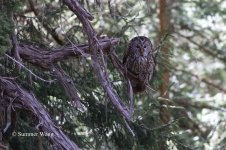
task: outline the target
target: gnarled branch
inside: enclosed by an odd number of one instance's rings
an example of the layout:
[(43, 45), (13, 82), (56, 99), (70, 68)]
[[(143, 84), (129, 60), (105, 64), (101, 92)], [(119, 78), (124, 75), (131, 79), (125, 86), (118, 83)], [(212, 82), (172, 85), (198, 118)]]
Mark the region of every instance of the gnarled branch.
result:
[[(89, 46), (85, 44), (76, 46), (74, 45), (70, 45), (59, 48), (54, 48), (56, 49), (49, 50), (46, 48), (41, 47), (36, 45), (23, 43), (19, 43), (18, 46), (18, 51), (21, 58), (26, 61), (33, 64), (34, 65), (40, 67), (44, 69), (50, 69), (52, 65), (58, 62), (59, 61), (63, 61), (63, 60), (75, 57), (78, 57), (82, 55), (90, 55), (90, 53)], [(111, 45), (116, 45), (119, 41), (119, 39), (115, 38), (111, 38), (113, 39), (101, 39), (98, 41), (101, 49), (107, 52), (108, 51), (110, 50)]]
[(48, 113), (44, 108), (41, 103), (37, 100), (33, 93), (30, 93), (21, 87), (13, 80), (0, 77), (0, 85), (1, 85), (0, 89), (0, 93), (3, 93), (0, 103), (2, 105), (6, 103), (6, 97), (12, 98), (10, 99), (16, 98), (12, 104), (13, 107), (15, 107), (28, 110), (34, 114), (38, 119), (39, 120), (39, 124), (36, 128), (44, 132), (53, 134), (53, 136), (48, 136), (48, 138), (57, 148), (58, 149), (64, 149), (77, 150), (78, 146), (67, 137), (53, 122), (50, 117)]

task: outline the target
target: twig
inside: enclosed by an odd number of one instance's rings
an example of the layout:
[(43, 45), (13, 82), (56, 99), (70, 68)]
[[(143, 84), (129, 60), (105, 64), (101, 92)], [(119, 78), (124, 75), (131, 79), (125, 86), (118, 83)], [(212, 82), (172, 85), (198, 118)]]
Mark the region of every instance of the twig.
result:
[(226, 63), (226, 57), (222, 55), (220, 55), (216, 53), (214, 53), (214, 51), (205, 47), (205, 46), (200, 44), (193, 40), (189, 37), (182, 34), (178, 32), (173, 32), (178, 35), (179, 35), (179, 36), (184, 38), (185, 39), (189, 41), (202, 50), (202, 51), (211, 56), (214, 58), (216, 58), (220, 60), (224, 63)]
[(134, 104), (133, 95), (133, 91), (131, 83), (129, 79), (127, 77), (127, 85), (128, 83), (127, 87), (128, 93), (127, 91), (128, 95), (129, 102), (130, 108), (130, 115), (133, 116), (134, 110)]
[(167, 39), (169, 35), (172, 35), (170, 33), (166, 33), (163, 37), (164, 38), (161, 38), (159, 43), (157, 47), (155, 48), (154, 52), (156, 53), (155, 56), (157, 56), (160, 51), (162, 47), (163, 45), (164, 47), (165, 42)]
[[(141, 127), (147, 130), (152, 131), (153, 131), (165, 128), (177, 122), (179, 120), (177, 119), (172, 121), (171, 121), (158, 127), (150, 128), (146, 127), (142, 125)], [(139, 124), (139, 126), (140, 126), (140, 125)]]
[(195, 102), (193, 102), (190, 100), (175, 99), (172, 101), (175, 101), (173, 102), (184, 107), (192, 107), (200, 109), (205, 109), (203, 108), (207, 109), (220, 111), (225, 112), (226, 112), (226, 108), (223, 108), (223, 106), (219, 106), (219, 107), (209, 105), (205, 103)]
[(76, 55), (78, 51), (81, 55), (81, 56), (86, 57), (86, 58), (90, 56), (90, 55), (86, 53), (80, 49), (77, 47), (79, 46), (77, 46), (67, 37), (66, 37), (69, 42), (74, 46), (72, 47), (76, 49), (73, 49), (74, 51), (75, 56)]
[(206, 84), (219, 90), (225, 93), (226, 93), (226, 88), (216, 84), (210, 79), (208, 79), (202, 78), (195, 74), (190, 71), (187, 71), (183, 69), (177, 69), (176, 67), (172, 67), (174, 70), (179, 71), (180, 71), (186, 74), (194, 77), (202, 82), (206, 83)]
[(123, 119), (126, 126), (129, 131), (132, 135), (134, 137), (135, 137), (135, 133), (134, 132), (131, 128), (128, 123), (125, 119)]
[(15, 59), (7, 54), (4, 55), (6, 56), (15, 62), (20, 66), (26, 70), (35, 77), (40, 80), (44, 82), (51, 83), (55, 81), (56, 80), (47, 80), (43, 79), (35, 74), (20, 62)]
[(34, 12), (35, 16), (39, 19), (38, 20), (41, 24), (52, 37), (59, 45), (64, 45), (65, 43), (65, 41), (59, 38), (59, 36), (55, 30), (54, 29), (50, 29), (52, 28), (47, 24), (46, 18), (45, 20), (41, 15), (40, 17), (38, 10), (36, 10), (34, 4), (33, 0), (28, 0), (30, 7), (30, 9)]

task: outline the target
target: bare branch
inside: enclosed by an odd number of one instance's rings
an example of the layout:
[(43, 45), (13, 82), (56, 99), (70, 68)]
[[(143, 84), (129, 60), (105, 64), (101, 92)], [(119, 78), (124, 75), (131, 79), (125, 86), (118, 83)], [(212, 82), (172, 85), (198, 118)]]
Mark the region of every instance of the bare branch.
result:
[(91, 50), (91, 55), (92, 65), (97, 76), (98, 77), (101, 84), (101, 85), (107, 94), (109, 98), (112, 103), (117, 109), (127, 120), (131, 120), (131, 116), (128, 109), (122, 103), (122, 102), (117, 93), (113, 88), (109, 80), (106, 70), (102, 70), (101, 63), (97, 56), (97, 52), (102, 50), (98, 42), (96, 35), (96, 33), (93, 28), (89, 21), (90, 19), (90, 14), (79, 4), (77, 0), (63, 0), (63, 3), (68, 6), (69, 9), (74, 12), (83, 25), (83, 27), (88, 37), (89, 42), (89, 46)]
[(186, 74), (194, 77), (202, 82), (206, 83), (207, 85), (215, 88), (225, 93), (226, 93), (226, 88), (216, 84), (210, 79), (208, 79), (200, 77), (197, 75), (191, 72), (181, 69), (173, 68), (174, 70), (184, 72), (182, 73), (186, 73)]
[(85, 9), (81, 6), (77, 0), (63, 0), (63, 1), (75, 14), (79, 17), (85, 17), (85, 19), (90, 20), (90, 21), (94, 19), (94, 17)]
[(136, 136), (134, 132), (131, 128), (128, 123), (125, 119), (123, 119), (126, 126), (128, 130), (131, 134), (134, 138)]
[[(53, 67), (56, 62), (61, 60), (65, 60), (66, 58), (82, 56), (83, 56), (87, 57), (91, 55), (86, 53), (89, 52), (89, 46), (87, 45), (79, 45), (77, 46), (73, 44), (71, 46), (61, 47), (63, 48), (54, 49), (51, 51), (49, 51), (36, 45), (31, 45), (20, 43), (19, 46), (19, 52), (20, 56), (22, 59), (35, 65), (43, 68), (48, 69), (51, 71), (55, 70), (54, 73), (56, 76), (58, 80), (63, 87), (68, 96), (71, 100), (72, 102), (78, 109), (83, 110), (82, 108), (82, 104), (80, 103), (80, 99), (77, 93), (78, 92), (73, 82), (67, 74), (61, 69)], [(106, 52), (109, 51), (110, 47), (110, 43), (118, 43), (119, 39), (102, 39), (104, 40), (100, 40), (100, 47), (104, 49)], [(7, 56), (8, 57), (14, 61), (27, 70), (31, 74), (42, 81), (48, 82), (52, 82), (54, 80), (48, 81), (47, 81), (39, 77), (33, 73), (22, 64), (18, 62), (13, 58), (6, 54)]]
[(72, 104), (76, 106), (75, 107), (79, 109), (84, 110), (83, 106), (80, 101), (81, 101), (78, 95), (78, 91), (75, 86), (72, 79), (65, 73), (63, 69), (57, 66), (53, 66), (52, 71), (53, 69), (53, 71), (56, 76), (56, 77), (63, 87), (66, 92), (68, 96), (71, 100)]
[(178, 32), (173, 32), (175, 33), (181, 37), (182, 37), (189, 41), (193, 44), (199, 48), (201, 49), (199, 50), (201, 50), (207, 54), (213, 57), (214, 58), (216, 58), (220, 60), (224, 63), (226, 63), (226, 57), (225, 57), (222, 55), (220, 55), (215, 52), (214, 51), (207, 48), (203, 45), (202, 45), (191, 39), (191, 38), (184, 35)]
[[(18, 51), (21, 58), (26, 61), (33, 64), (34, 65), (40, 67), (44, 69), (50, 69), (51, 66), (56, 62), (75, 57), (78, 57), (82, 55), (84, 56), (88, 56), (90, 52), (89, 46), (85, 44), (75, 46), (74, 44), (66, 46), (59, 48), (53, 49), (50, 51), (46, 48), (41, 47), (36, 45), (21, 43), (19, 43), (18, 47)], [(101, 39), (99, 40), (99, 44), (102, 50), (106, 51), (107, 53), (110, 49), (111, 44), (112, 44), (116, 45), (119, 41), (119, 39), (115, 38), (111, 38), (113, 39)]]
[[(0, 92), (4, 91), (4, 93), (3, 97), (9, 97), (13, 98), (17, 97), (14, 101), (13, 106), (16, 107), (23, 109), (26, 109), (33, 113), (38, 119), (40, 123), (39, 122), (38, 128), (39, 130), (44, 132), (53, 134), (53, 136), (48, 136), (48, 138), (53, 144), (57, 146), (57, 149), (66, 149), (75, 150), (79, 149), (77, 145), (66, 136), (53, 122), (47, 111), (46, 111), (42, 105), (36, 98), (33, 93), (30, 93), (21, 87), (13, 80), (6, 79), (2, 77), (0, 77), (0, 85), (2, 85), (0, 88)], [(4, 101), (0, 101), (1, 104)]]
[(10, 56), (6, 54), (4, 55), (6, 56), (12, 60), (17, 63), (17, 65), (25, 69), (26, 70), (32, 75), (36, 78), (44, 82), (51, 83), (55, 81), (53, 80), (47, 80), (43, 79), (35, 74), (20, 62)]
[(61, 39), (59, 37), (59, 36), (56, 31), (49, 26), (45, 20), (46, 20), (46, 18), (43, 22), (43, 17), (40, 16), (38, 10), (36, 10), (34, 4), (33, 0), (28, 0), (30, 7), (30, 8), (34, 13), (35, 15), (38, 19), (41, 24), (46, 30), (47, 32), (51, 34), (52, 38), (60, 45), (64, 45), (66, 43)]
[(212, 106), (204, 102), (194, 102), (190, 100), (184, 99), (173, 99), (174, 103), (175, 103), (186, 108), (187, 107), (192, 107), (198, 109), (206, 109), (219, 111), (224, 112), (226, 112), (226, 108), (223, 107), (225, 106), (218, 106), (220, 107)]

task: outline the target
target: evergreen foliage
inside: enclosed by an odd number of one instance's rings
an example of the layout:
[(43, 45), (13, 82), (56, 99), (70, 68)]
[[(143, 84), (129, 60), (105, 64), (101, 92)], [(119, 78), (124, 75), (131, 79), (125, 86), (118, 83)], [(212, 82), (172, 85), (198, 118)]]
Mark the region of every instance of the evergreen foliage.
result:
[[(81, 4), (92, 13), (95, 19), (91, 22), (99, 38), (110, 37), (120, 38), (120, 43), (116, 48), (116, 53), (121, 59), (129, 41), (133, 36), (142, 35), (150, 37), (158, 50), (156, 70), (150, 84), (153, 90), (134, 96), (135, 110), (132, 121), (128, 123), (135, 134), (134, 137), (129, 130), (125, 121), (109, 100), (96, 77), (89, 58), (82, 57), (69, 59), (57, 63), (72, 79), (79, 93), (82, 103), (86, 109), (82, 111), (77, 110), (72, 105), (64, 89), (58, 82), (48, 83), (39, 80), (23, 69), (19, 70), (13, 61), (8, 59), (4, 56), (0, 56), (0, 76), (15, 77), (17, 82), (29, 91), (33, 92), (50, 114), (51, 118), (64, 133), (82, 149), (93, 149), (146, 150), (173, 149), (195, 149), (200, 150), (216, 148), (224, 150), (226, 137), (225, 124), (225, 102), (226, 98), (225, 91), (226, 74), (225, 70), (226, 58), (225, 29), (226, 3), (222, 0), (203, 0), (173, 1), (169, 6), (171, 10), (170, 21), (174, 27), (166, 33), (166, 38), (159, 37), (158, 0), (150, 0), (142, 1), (128, 0), (116, 1), (98, 0), (92, 1), (80, 0)], [(83, 44), (88, 42), (80, 21), (61, 1), (54, 0), (32, 1), (36, 10), (32, 10), (29, 1), (3, 0), (0, 15), (0, 53), (9, 52), (12, 47), (10, 37), (12, 33), (16, 31), (18, 41), (42, 47), (49, 50), (53, 48), (65, 46), (69, 44)], [(26, 137), (14, 136), (10, 133), (3, 137), (5, 143), (9, 144), (12, 149), (18, 150), (55, 149), (45, 137)], [(25, 133), (37, 132), (36, 125), (40, 123), (29, 111), (16, 109), (16, 124), (13, 131)], [(106, 55), (105, 57), (110, 80), (124, 102), (128, 104), (126, 86), (126, 82), (113, 65)], [(24, 65), (30, 69), (33, 73), (42, 78), (51, 80), (55, 78), (51, 71), (41, 69), (24, 61)], [(170, 84), (166, 86), (168, 90), (169, 98), (165, 99), (159, 93), (159, 86), (165, 82), (162, 76), (164, 68), (170, 72)], [(169, 107), (171, 114), (170, 122), (164, 125), (160, 118), (160, 108), (164, 107), (160, 101), (170, 101)], [(169, 53), (165, 54), (160, 49), (169, 45)], [(158, 39), (163, 39), (162, 44)], [(11, 19), (14, 14), (14, 21)]]

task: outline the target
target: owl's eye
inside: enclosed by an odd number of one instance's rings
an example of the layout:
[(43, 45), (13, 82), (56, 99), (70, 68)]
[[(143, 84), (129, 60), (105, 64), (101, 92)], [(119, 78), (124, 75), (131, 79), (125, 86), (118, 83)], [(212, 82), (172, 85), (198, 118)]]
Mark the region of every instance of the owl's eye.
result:
[(141, 47), (137, 46), (135, 47), (138, 49)]
[(146, 48), (146, 46), (145, 44), (143, 48)]

